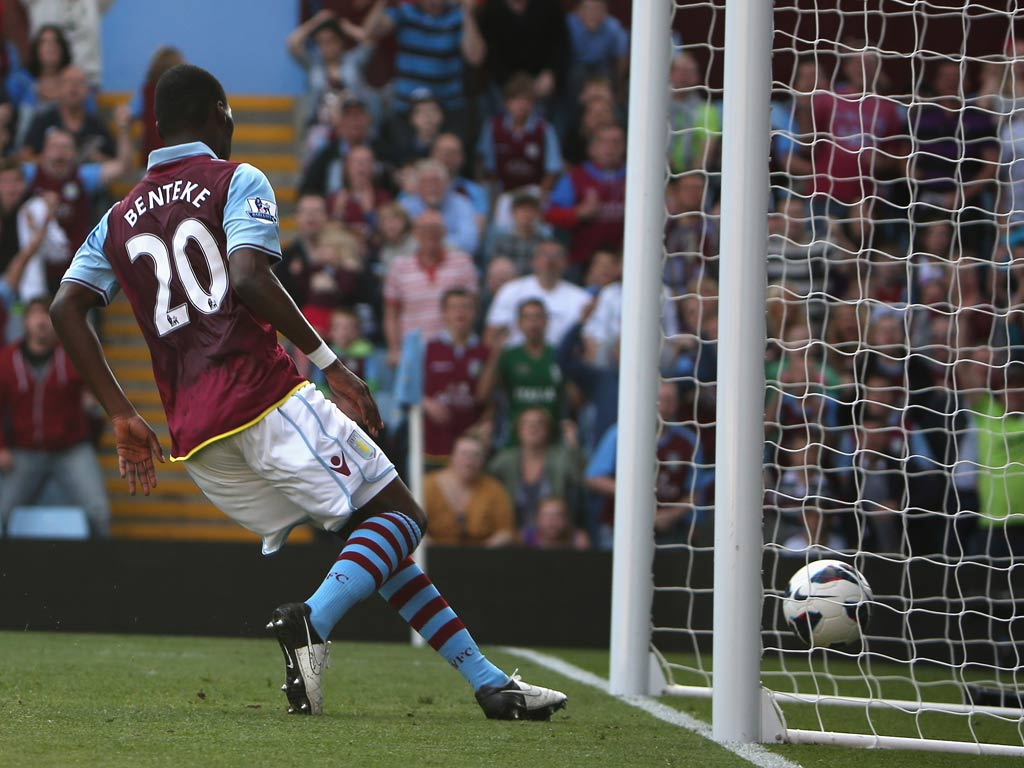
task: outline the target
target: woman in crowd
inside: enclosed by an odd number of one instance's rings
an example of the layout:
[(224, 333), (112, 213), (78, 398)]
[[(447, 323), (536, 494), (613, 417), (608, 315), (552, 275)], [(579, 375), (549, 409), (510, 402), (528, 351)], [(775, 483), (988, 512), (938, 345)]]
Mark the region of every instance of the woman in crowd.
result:
[(486, 452), (483, 442), (474, 435), (464, 434), (456, 440), (448, 466), (427, 475), (424, 487), (424, 507), (430, 522), (429, 538), (433, 544), (447, 546), (462, 546), (466, 545), (495, 547), (513, 544), (518, 541), (511, 499), (499, 481), (483, 473)]
[(521, 530), (536, 526), (538, 509), (544, 499), (554, 496), (564, 499), (573, 513), (580, 508), (581, 470), (582, 461), (574, 442), (559, 443), (553, 440), (553, 426), (550, 414), (545, 408), (529, 408), (521, 412), (515, 426), (518, 443), (500, 452), (489, 465), (490, 472), (501, 481), (513, 500), (517, 528)]

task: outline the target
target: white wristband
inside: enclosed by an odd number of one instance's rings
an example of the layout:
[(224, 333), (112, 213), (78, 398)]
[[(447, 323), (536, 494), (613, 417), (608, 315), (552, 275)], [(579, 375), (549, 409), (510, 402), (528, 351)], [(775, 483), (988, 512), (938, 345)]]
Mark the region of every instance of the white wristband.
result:
[(315, 350), (307, 355), (308, 359), (322, 371), (338, 360), (336, 355), (327, 344), (326, 342), (322, 341), (319, 347)]

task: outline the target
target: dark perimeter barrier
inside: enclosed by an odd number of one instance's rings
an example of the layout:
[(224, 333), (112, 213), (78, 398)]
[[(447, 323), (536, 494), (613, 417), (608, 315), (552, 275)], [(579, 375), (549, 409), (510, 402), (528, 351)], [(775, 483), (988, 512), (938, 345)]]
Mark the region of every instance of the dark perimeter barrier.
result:
[[(269, 614), (280, 603), (305, 599), (318, 586), (340, 549), (332, 539), (285, 547), (279, 553), (264, 558), (255, 544), (112, 541), (61, 542), (0, 539), (0, 630), (212, 635), (262, 637)], [(562, 550), (430, 548), (428, 570), (431, 577), (480, 643), (539, 646), (608, 647), (610, 624), (611, 553)], [(869, 632), (871, 649), (901, 660), (913, 645), (919, 656), (955, 664), (967, 661), (990, 663), (1000, 649), (995, 637), (1024, 638), (1024, 622), (1013, 610), (1024, 587), (1000, 589), (987, 582), (981, 564), (962, 563), (952, 584), (948, 567), (918, 560), (910, 568), (868, 556), (860, 566), (879, 595), (905, 595), (873, 607)], [(710, 651), (713, 561), (710, 551), (660, 550), (654, 560), (655, 584), (679, 584), (681, 574), (689, 571), (695, 592), (659, 591), (654, 598), (653, 624), (658, 628), (690, 628), (698, 632), (657, 632), (655, 642), (662, 651)], [(341, 640), (406, 642), (410, 630), (379, 597), (372, 597), (347, 614), (332, 637)], [(764, 601), (763, 626), (774, 631), (772, 639), (794, 649), (802, 645), (780, 622), (781, 597), (777, 593)], [(764, 572), (776, 574), (778, 590), (803, 562), (801, 557), (777, 565), (768, 553)], [(986, 617), (998, 607), (1007, 615), (1002, 622)]]
[[(110, 541), (62, 542), (0, 539), (0, 629), (11, 630), (243, 636), (266, 636), (265, 624), (277, 604), (306, 599), (320, 583), (341, 547), (331, 540), (286, 547), (273, 556), (263, 557), (257, 544)], [(598, 552), (430, 548), (428, 573), (480, 643), (607, 647), (609, 637), (611, 554)], [(340, 623), (332, 637), (343, 640), (402, 641), (409, 639), (408, 626), (376, 595), (353, 609)]]

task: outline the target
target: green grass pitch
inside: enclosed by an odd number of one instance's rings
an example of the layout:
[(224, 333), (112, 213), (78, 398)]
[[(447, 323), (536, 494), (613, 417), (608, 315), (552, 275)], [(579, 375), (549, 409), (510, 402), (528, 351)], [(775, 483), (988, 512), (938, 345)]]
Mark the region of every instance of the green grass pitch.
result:
[[(332, 666), (325, 675), (325, 716), (318, 718), (286, 717), (280, 654), (274, 641), (145, 636), (78, 635), (55, 633), (0, 633), (0, 767), (116, 768), (120, 766), (347, 766), (374, 767), (549, 766), (747, 766), (740, 758), (690, 732), (658, 720), (602, 693), (490, 648), (489, 656), (508, 671), (519, 666), (526, 680), (564, 689), (570, 696), (569, 708), (546, 723), (486, 721), (461, 678), (431, 651), (402, 645), (335, 643), (332, 648)], [(804, 766), (839, 768), (964, 767), (1011, 763), (1007, 760), (939, 754), (782, 746), (772, 750)], [(547, 651), (598, 675), (607, 675), (607, 654), (589, 651)], [(710, 718), (710, 701), (666, 699), (666, 703), (706, 720)]]

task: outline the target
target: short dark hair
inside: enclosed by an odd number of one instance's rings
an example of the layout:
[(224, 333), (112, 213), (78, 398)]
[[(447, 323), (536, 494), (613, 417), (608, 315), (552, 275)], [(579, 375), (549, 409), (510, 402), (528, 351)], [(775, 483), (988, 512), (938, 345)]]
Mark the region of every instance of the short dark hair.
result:
[(23, 314), (27, 315), (30, 310), (38, 306), (48, 313), (52, 302), (51, 297), (47, 294), (39, 294), (26, 301), (23, 308)]
[(202, 128), (218, 101), (227, 102), (223, 87), (216, 77), (206, 70), (191, 64), (181, 64), (171, 68), (160, 77), (155, 88), (155, 115), (159, 134), (166, 139), (187, 130)]
[(506, 100), (519, 97), (533, 100), (535, 97), (535, 86), (534, 79), (527, 72), (515, 72), (508, 80), (505, 84), (503, 90), (503, 96)]
[(334, 18), (330, 18), (317, 25), (310, 33), (310, 37), (314, 37), (322, 31), (327, 30), (331, 32), (340, 40), (344, 41), (345, 37), (339, 21)]
[(475, 302), (476, 300), (476, 295), (467, 289), (462, 287), (454, 287), (444, 291), (441, 297), (440, 304), (441, 308), (444, 309), (451, 298), (460, 297), (467, 298)]
[(23, 178), (25, 177), (24, 167), (20, 159), (12, 156), (9, 156), (0, 158), (0, 173), (12, 172), (16, 172)]
[(530, 306), (538, 306), (547, 318), (547, 308), (543, 301), (538, 298), (532, 297), (524, 300), (519, 303), (517, 309), (517, 317), (521, 317), (524, 310), (525, 309)]

